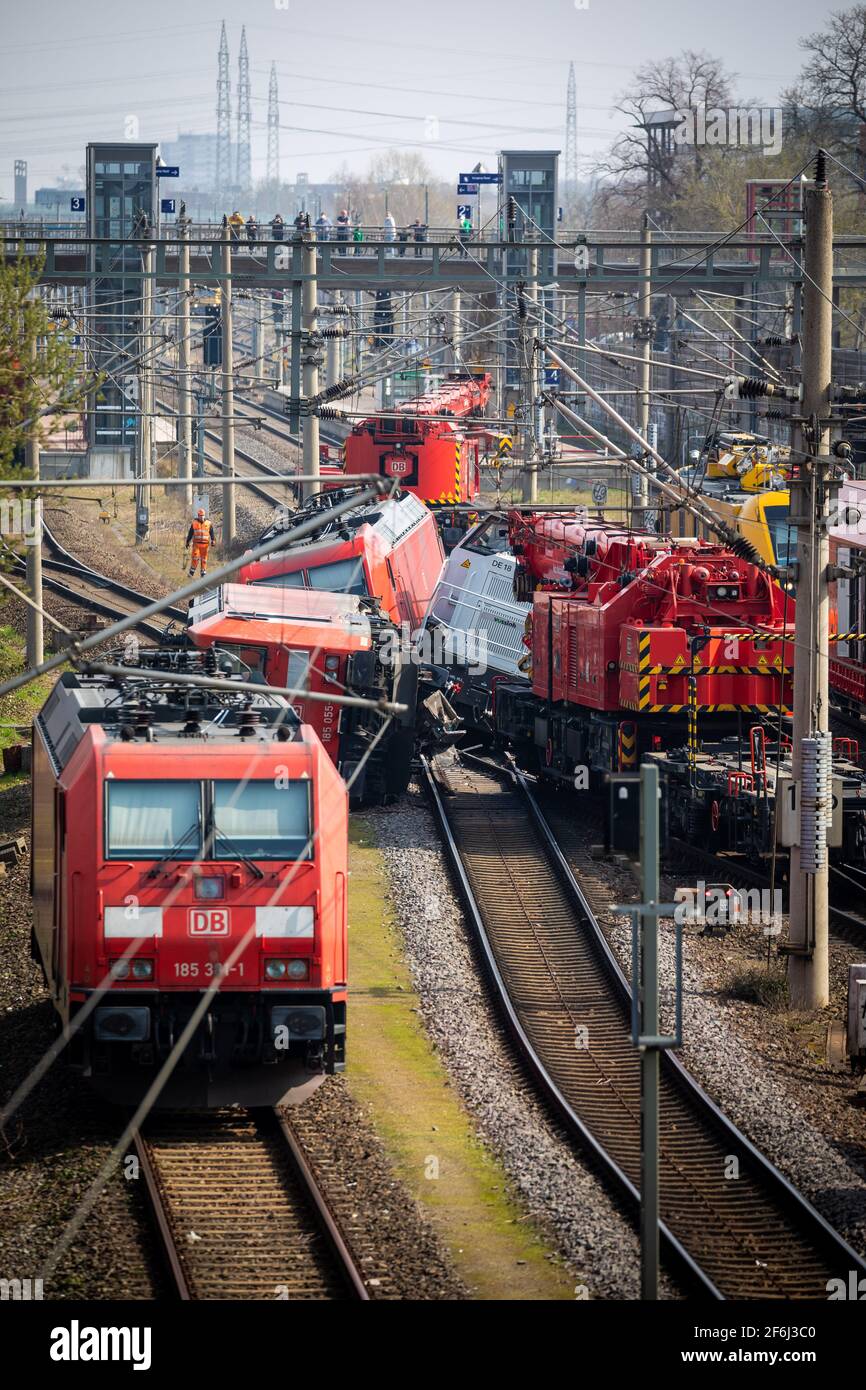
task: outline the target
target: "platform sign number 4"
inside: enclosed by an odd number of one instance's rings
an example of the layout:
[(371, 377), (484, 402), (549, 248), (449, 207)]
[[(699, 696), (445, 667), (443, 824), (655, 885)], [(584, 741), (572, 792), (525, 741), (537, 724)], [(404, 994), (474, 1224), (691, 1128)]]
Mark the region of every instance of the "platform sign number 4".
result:
[(230, 933), (230, 911), (226, 908), (205, 909), (201, 908), (190, 908), (188, 915), (188, 933), (191, 937), (214, 936), (227, 937)]

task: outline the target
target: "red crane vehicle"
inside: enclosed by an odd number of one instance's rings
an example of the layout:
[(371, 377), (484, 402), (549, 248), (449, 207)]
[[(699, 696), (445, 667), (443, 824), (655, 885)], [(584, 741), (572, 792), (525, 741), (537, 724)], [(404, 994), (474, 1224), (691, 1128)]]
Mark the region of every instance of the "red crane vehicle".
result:
[(455, 526), (457, 521), (448, 517), (448, 507), (473, 502), (480, 492), (480, 458), (488, 439), (482, 417), (493, 387), (490, 373), (450, 373), (440, 386), (417, 398), (399, 403), (391, 413), (373, 416), (355, 425), (344, 443), (345, 475), (375, 474), (391, 480), (439, 512)]
[[(531, 599), (531, 733), (546, 768), (570, 778), (576, 765), (607, 771), (633, 766), (643, 750), (683, 736), (689, 703), (707, 728), (724, 728), (733, 713), (759, 715), (791, 704), (792, 686), (787, 635), (793, 635), (793, 604), (770, 575), (721, 546), (624, 530), (615, 524), (534, 513), (527, 516), (515, 511), (509, 517), (512, 548), (516, 556), (515, 595)], [(501, 719), (508, 704), (515, 719), (524, 689), (499, 685), (496, 695)]]
[[(508, 516), (511, 545), (518, 562), (514, 592), (533, 601), (526, 639), (530, 659), (529, 680), (496, 684), (495, 725), (498, 735), (513, 746), (520, 761), (545, 777), (585, 789), (601, 784), (605, 774), (631, 770), (647, 757), (658, 760), (665, 789), (666, 830), (676, 839), (761, 860), (771, 855), (776, 837), (775, 795), (792, 773), (788, 721), (793, 693), (794, 601), (767, 572), (724, 546), (624, 530), (619, 525), (539, 512), (527, 515), (514, 511)], [(840, 739), (826, 751), (839, 812), (830, 843), (844, 863), (866, 868), (866, 780), (851, 739)]]
[[(291, 704), (298, 718), (314, 729), (331, 759), (347, 781), (353, 776), (352, 797), (358, 803), (391, 799), (405, 790), (411, 774), (418, 670), (398, 628), (382, 614), (375, 601), (352, 593), (333, 593), (307, 589), (228, 584), (199, 596), (190, 606), (187, 636), (197, 648), (215, 649), (218, 665), (220, 656), (241, 662), (253, 678), (277, 687), (297, 690)], [(373, 709), (341, 706), (323, 697), (344, 693), (405, 704), (408, 712), (393, 717), (370, 754), (370, 744), (382, 727), (383, 717)]]
[(328, 511), (352, 495), (349, 489), (319, 493), (304, 509), (292, 512), (262, 534), (260, 542), (317, 515), (323, 522), (314, 538), (300, 542), (241, 568), (237, 579), (244, 584), (345, 593), (377, 601), (384, 615), (391, 623), (408, 625), (410, 630), (420, 627), (440, 575), (444, 554), (436, 523), (429, 511), (414, 497), (406, 493), (362, 505), (329, 523)]
[[(153, 650), (140, 656), (154, 668), (127, 678), (68, 673), (61, 677), (33, 724), (33, 956), (41, 964), (60, 1023), (73, 1029), (69, 1058), (105, 1097), (124, 1105), (139, 1101), (173, 1052), (177, 1060), (157, 1103), (172, 1106), (263, 1105), (302, 1099), (322, 1078), (344, 1066), (346, 1032), (347, 790), (313, 729), (300, 723), (285, 700), (262, 689), (219, 692), (176, 681), (175, 675), (208, 669), (194, 653)], [(199, 1016), (187, 1043), (175, 1052), (196, 1012)]]

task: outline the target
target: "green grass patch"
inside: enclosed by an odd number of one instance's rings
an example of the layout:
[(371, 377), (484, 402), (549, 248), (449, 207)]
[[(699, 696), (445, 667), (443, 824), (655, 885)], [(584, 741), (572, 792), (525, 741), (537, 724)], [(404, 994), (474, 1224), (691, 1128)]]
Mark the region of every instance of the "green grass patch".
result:
[(784, 1011), (788, 1005), (788, 985), (786, 975), (777, 970), (764, 967), (754, 967), (742, 971), (731, 979), (727, 992), (731, 998), (758, 1005), (774, 1011)]
[(574, 1298), (573, 1281), (555, 1260), (515, 1199), (503, 1167), (479, 1138), (426, 1034), (403, 953), (400, 932), (388, 908), (388, 887), (382, 856), (373, 843), (372, 827), (362, 815), (355, 815), (350, 829), (349, 954), (350, 999), (349, 1004), (347, 1080), (353, 1092), (367, 1109), (401, 1179), (423, 1207), (474, 1296), (481, 1299), (545, 1300)]
[[(55, 675), (51, 674), (39, 678), (0, 699), (0, 750), (21, 743), (29, 743), (32, 720), (43, 704), (54, 683)], [(25, 639), (9, 625), (0, 625), (0, 683), (25, 670)], [(21, 774), (0, 777), (0, 786), (12, 785)]]

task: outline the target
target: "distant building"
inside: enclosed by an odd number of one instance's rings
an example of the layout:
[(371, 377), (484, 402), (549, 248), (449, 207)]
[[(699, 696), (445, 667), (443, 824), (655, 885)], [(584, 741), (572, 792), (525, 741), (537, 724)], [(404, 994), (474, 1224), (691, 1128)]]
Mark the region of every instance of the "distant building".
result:
[(71, 210), (71, 200), (75, 198), (82, 198), (86, 197), (84, 188), (76, 188), (42, 187), (35, 190), (34, 201), (36, 208), (51, 210), (59, 217), (69, 215)]
[[(163, 160), (166, 164), (179, 166), (180, 174), (175, 186), (183, 193), (195, 191), (210, 197), (215, 191), (217, 148), (217, 134), (210, 132), (179, 132), (176, 140), (160, 142), (160, 152)], [(236, 145), (231, 144), (231, 168), (236, 166)]]

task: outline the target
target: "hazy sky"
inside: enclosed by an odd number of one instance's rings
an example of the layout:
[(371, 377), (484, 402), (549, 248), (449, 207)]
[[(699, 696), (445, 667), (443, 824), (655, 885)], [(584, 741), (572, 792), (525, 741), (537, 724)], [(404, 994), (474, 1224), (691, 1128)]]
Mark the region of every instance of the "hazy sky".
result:
[(568, 62), (576, 62), (581, 175), (586, 175), (622, 120), (610, 110), (637, 64), (691, 47), (718, 55), (739, 77), (739, 94), (772, 104), (802, 66), (798, 37), (822, 27), (832, 7), (799, 0), (582, 0), (536, 0), (443, 0), (423, 5), (416, 0), (325, 0), (317, 6), (294, 0), (147, 0), (144, 5), (126, 0), (0, 0), (0, 197), (12, 197), (12, 159), (22, 157), (29, 161), (30, 191), (53, 180), (63, 164), (79, 167), (87, 140), (123, 138), (127, 117), (137, 116), (142, 141), (172, 140), (180, 130), (214, 130), (219, 23), (225, 18), (230, 48), (233, 127), (240, 29), (245, 23), (251, 62), (254, 178), (264, 176), (268, 73), (272, 59), (278, 64), (281, 107), (280, 162), (284, 180), (306, 170), (314, 181), (328, 178), (345, 160), (361, 172), (373, 154), (392, 145), (422, 150), (436, 174), (447, 178), (506, 147), (562, 147)]

